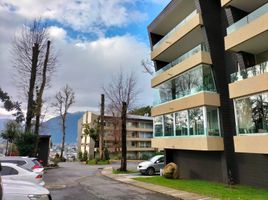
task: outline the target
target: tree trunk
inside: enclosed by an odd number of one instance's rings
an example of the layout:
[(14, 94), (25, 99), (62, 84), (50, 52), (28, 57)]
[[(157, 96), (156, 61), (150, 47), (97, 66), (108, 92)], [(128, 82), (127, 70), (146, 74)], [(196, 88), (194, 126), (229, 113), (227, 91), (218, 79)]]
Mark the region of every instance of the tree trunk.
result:
[(45, 58), (43, 69), (42, 78), (42, 82), (39, 90), (37, 94), (36, 107), (36, 117), (35, 130), (35, 134), (39, 135), (40, 120), (42, 107), (43, 101), (42, 99), (44, 90), (46, 85), (47, 75), (47, 68), (49, 57), (50, 45), (50, 41), (47, 41), (47, 48)]
[(31, 123), (32, 119), (34, 116), (34, 106), (35, 108), (34, 101), (34, 93), (36, 78), (37, 68), (39, 52), (39, 44), (35, 43), (33, 48), (32, 49), (32, 60), (31, 75), (29, 84), (28, 97), (27, 110), (25, 126), (25, 132), (30, 132), (31, 130)]
[(126, 137), (126, 109), (127, 105), (126, 107), (126, 102), (122, 102), (122, 109), (121, 118), (122, 124), (121, 133), (122, 137), (121, 135), (122, 156), (121, 161), (121, 166), (120, 171), (127, 171), (127, 158), (126, 160), (127, 154)]
[(99, 145), (100, 159), (103, 160), (104, 156), (104, 100), (105, 102), (104, 98), (104, 94), (101, 94), (101, 108), (100, 123), (100, 136)]
[(8, 149), (9, 143), (7, 139), (6, 144), (6, 149), (5, 156), (8, 156)]
[(62, 138), (62, 142), (61, 149), (60, 158), (63, 158), (63, 153), (65, 145), (65, 140), (66, 128), (65, 124), (66, 118), (66, 114), (62, 119), (62, 131), (63, 133)]

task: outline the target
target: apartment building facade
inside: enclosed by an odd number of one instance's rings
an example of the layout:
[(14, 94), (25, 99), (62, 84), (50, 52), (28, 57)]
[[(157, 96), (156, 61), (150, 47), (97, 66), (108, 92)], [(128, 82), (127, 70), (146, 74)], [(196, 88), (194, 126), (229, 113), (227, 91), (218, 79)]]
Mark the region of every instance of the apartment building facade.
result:
[(268, 85), (267, 63), (268, 59), (268, 0), (172, 0), (148, 27), (151, 49), (151, 58), (154, 62), (156, 72), (150, 83), (155, 93), (155, 100), (152, 115), (154, 119), (154, 137), (152, 141), (152, 147), (165, 149), (166, 162), (174, 162), (179, 164), (182, 178), (204, 179), (221, 182), (232, 182), (264, 187), (268, 187), (268, 132), (267, 128), (268, 101), (267, 97)]
[[(153, 121), (152, 117), (133, 115), (127, 115), (127, 122), (126, 126), (127, 132), (127, 159), (145, 159), (150, 157), (155, 154), (156, 149), (151, 147), (151, 140), (153, 136)], [(111, 154), (116, 152), (120, 153), (121, 149), (121, 134), (120, 130), (121, 126), (119, 117), (105, 115), (104, 118), (105, 125), (104, 128), (104, 145)], [(91, 112), (86, 112), (82, 118), (78, 122), (78, 139), (78, 149), (82, 152), (87, 151), (92, 158), (94, 154), (94, 141), (89, 137), (83, 134), (83, 124), (88, 123), (92, 126), (94, 121), (98, 119), (98, 115)]]

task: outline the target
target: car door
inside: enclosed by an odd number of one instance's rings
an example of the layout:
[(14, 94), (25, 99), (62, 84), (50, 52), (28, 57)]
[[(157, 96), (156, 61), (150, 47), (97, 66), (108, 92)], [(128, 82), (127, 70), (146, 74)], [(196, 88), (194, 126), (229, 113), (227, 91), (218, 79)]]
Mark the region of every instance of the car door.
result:
[(164, 157), (161, 157), (157, 160), (156, 161), (154, 165), (155, 171), (157, 172), (161, 171), (159, 170), (162, 169), (164, 166)]

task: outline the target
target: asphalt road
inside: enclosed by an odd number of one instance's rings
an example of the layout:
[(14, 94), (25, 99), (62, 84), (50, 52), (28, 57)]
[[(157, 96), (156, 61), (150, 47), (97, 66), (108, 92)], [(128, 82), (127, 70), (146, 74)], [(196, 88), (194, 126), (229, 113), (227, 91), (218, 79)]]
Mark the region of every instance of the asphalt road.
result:
[[(172, 200), (173, 198), (157, 193), (115, 181), (100, 174), (101, 168), (106, 166), (91, 166), (85, 165), (78, 163), (74, 163), (69, 162), (65, 163), (60, 163), (60, 168), (48, 170), (44, 177), (46, 183), (46, 187), (50, 190), (53, 200)], [(136, 163), (128, 163), (129, 169), (136, 167)], [(119, 164), (114, 164), (115, 166)]]

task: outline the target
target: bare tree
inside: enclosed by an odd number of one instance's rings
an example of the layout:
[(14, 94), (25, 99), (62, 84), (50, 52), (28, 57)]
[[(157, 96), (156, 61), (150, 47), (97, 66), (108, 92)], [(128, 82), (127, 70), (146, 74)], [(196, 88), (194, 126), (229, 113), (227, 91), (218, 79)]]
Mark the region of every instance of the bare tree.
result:
[(138, 89), (137, 84), (137, 79), (134, 73), (126, 74), (121, 70), (117, 76), (113, 77), (111, 83), (106, 86), (103, 87), (103, 90), (106, 97), (108, 101), (108, 107), (110, 111), (110, 112), (114, 113), (118, 116), (122, 115), (121, 114), (122, 108), (122, 102), (126, 102), (126, 106), (127, 110), (132, 110), (135, 106), (135, 102), (140, 92)]
[(61, 120), (62, 134), (62, 143), (60, 157), (61, 158), (63, 157), (63, 153), (65, 144), (66, 126), (66, 121), (67, 113), (71, 105), (75, 103), (75, 94), (73, 90), (70, 86), (66, 85), (65, 87), (61, 89), (62, 90), (56, 93), (55, 98), (56, 102), (52, 104), (58, 112), (60, 116)]
[(42, 99), (45, 87), (48, 86), (51, 79), (51, 76), (55, 70), (56, 64), (56, 54), (52, 51), (46, 26), (41, 19), (36, 19), (28, 26), (24, 26), (19, 33), (16, 34), (13, 42), (12, 55), (12, 59), (15, 72), (14, 80), (21, 91), (25, 94), (27, 101), (27, 109), (25, 125), (25, 132), (28, 132), (32, 130), (32, 120), (36, 115), (36, 124), (35, 131), (37, 135), (39, 131), (40, 116), (41, 114), (42, 104), (43, 104)]

